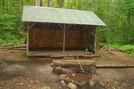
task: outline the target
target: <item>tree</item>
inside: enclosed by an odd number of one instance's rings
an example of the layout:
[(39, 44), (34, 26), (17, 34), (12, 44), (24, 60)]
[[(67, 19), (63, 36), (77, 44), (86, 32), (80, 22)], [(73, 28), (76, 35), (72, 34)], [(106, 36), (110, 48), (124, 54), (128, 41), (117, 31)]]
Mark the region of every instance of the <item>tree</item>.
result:
[(128, 31), (124, 33), (127, 33), (123, 35), (125, 35), (125, 39), (127, 43), (129, 43), (134, 42), (133, 40), (134, 40), (133, 34), (132, 34), (134, 31), (133, 29), (134, 25), (134, 24), (133, 24), (131, 19), (134, 18), (134, 0), (122, 0), (124, 1), (120, 4), (119, 8), (120, 6), (121, 11), (125, 13), (126, 17), (126, 24), (127, 22), (126, 27), (126, 31)]
[(50, 6), (50, 0), (48, 0), (47, 8), (48, 7)]
[(41, 0), (35, 0), (35, 6), (41, 6)]

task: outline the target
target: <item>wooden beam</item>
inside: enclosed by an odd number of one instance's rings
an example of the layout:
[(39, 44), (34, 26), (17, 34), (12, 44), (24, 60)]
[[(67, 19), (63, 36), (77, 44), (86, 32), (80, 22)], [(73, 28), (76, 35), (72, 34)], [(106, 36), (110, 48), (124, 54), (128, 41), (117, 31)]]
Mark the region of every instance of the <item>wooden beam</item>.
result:
[(63, 30), (63, 52), (65, 52), (65, 42), (66, 38), (65, 40), (66, 37), (65, 32), (66, 34), (66, 29), (67, 29), (71, 26), (69, 25), (68, 24), (67, 28), (65, 23), (63, 27), (59, 24), (58, 24)]
[(96, 55), (96, 38), (97, 40), (96, 35), (96, 27), (91, 26), (91, 28), (94, 33), (94, 52)]
[(100, 57), (100, 55), (84, 55), (80, 54), (76, 54), (74, 55), (52, 55), (49, 57), (77, 57), (75, 56), (82, 57), (86, 57), (91, 58), (96, 57)]
[(32, 26), (36, 24), (35, 23), (31, 23), (33, 24), (27, 28), (30, 29), (31, 29)]
[(66, 29), (68, 29), (71, 25), (71, 24), (67, 26)]
[(65, 27), (66, 27), (64, 23), (63, 35), (63, 52), (65, 52), (65, 35), (66, 37), (65, 33), (66, 29)]
[(27, 54), (29, 51), (29, 22), (27, 22)]
[(65, 28), (63, 27), (59, 24), (58, 24), (63, 30)]
[(94, 30), (94, 52), (96, 55), (96, 47), (97, 49), (96, 44), (96, 38), (97, 40), (96, 35), (96, 27)]

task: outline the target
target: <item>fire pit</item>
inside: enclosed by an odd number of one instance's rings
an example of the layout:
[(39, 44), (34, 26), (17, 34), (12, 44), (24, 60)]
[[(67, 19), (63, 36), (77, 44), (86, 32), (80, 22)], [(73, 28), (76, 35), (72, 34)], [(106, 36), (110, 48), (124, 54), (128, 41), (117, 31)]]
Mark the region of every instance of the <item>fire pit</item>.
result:
[(88, 81), (92, 79), (92, 74), (93, 74), (92, 70), (91, 70), (87, 68), (83, 68), (84, 71), (83, 72), (81, 68), (73, 68), (69, 69), (69, 70), (67, 74), (67, 78), (68, 77), (71, 79), (79, 81)]

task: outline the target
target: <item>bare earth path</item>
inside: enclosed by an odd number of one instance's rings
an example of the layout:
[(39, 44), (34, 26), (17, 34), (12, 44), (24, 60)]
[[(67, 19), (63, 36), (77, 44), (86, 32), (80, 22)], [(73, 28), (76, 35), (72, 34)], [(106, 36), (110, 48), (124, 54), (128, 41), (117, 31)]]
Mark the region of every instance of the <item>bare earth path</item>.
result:
[[(6, 62), (4, 63), (6, 64), (2, 63), (0, 65), (0, 89), (63, 89), (59, 82), (59, 78), (58, 75), (57, 75), (52, 72), (52, 68), (50, 65), (52, 61), (52, 59), (42, 58), (26, 58), (25, 55), (25, 51), (10, 50), (8, 51), (0, 51), (0, 61)], [(93, 77), (95, 81), (95, 87), (90, 88), (92, 89), (134, 89), (134, 68), (116, 68), (108, 69), (110, 68), (103, 69), (105, 68), (101, 68), (96, 70), (98, 75), (94, 75)], [(129, 57), (119, 52), (115, 52), (115, 55), (111, 56), (107, 56), (105, 55), (100, 58), (100, 60), (105, 61), (103, 60), (107, 61), (111, 60), (115, 62), (126, 62), (130, 63), (126, 60), (134, 60), (134, 58)], [(125, 61), (122, 61), (123, 60)]]

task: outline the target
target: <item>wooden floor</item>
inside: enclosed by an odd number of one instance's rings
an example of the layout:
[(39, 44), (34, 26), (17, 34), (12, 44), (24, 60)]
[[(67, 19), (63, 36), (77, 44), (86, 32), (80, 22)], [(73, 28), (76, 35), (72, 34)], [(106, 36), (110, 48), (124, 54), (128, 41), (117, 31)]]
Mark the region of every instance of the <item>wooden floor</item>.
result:
[(60, 51), (31, 51), (27, 53), (27, 56), (30, 57), (67, 57), (78, 56), (83, 57), (81, 56), (85, 57), (89, 57), (93, 56), (93, 53), (84, 51), (64, 51), (66, 52)]

